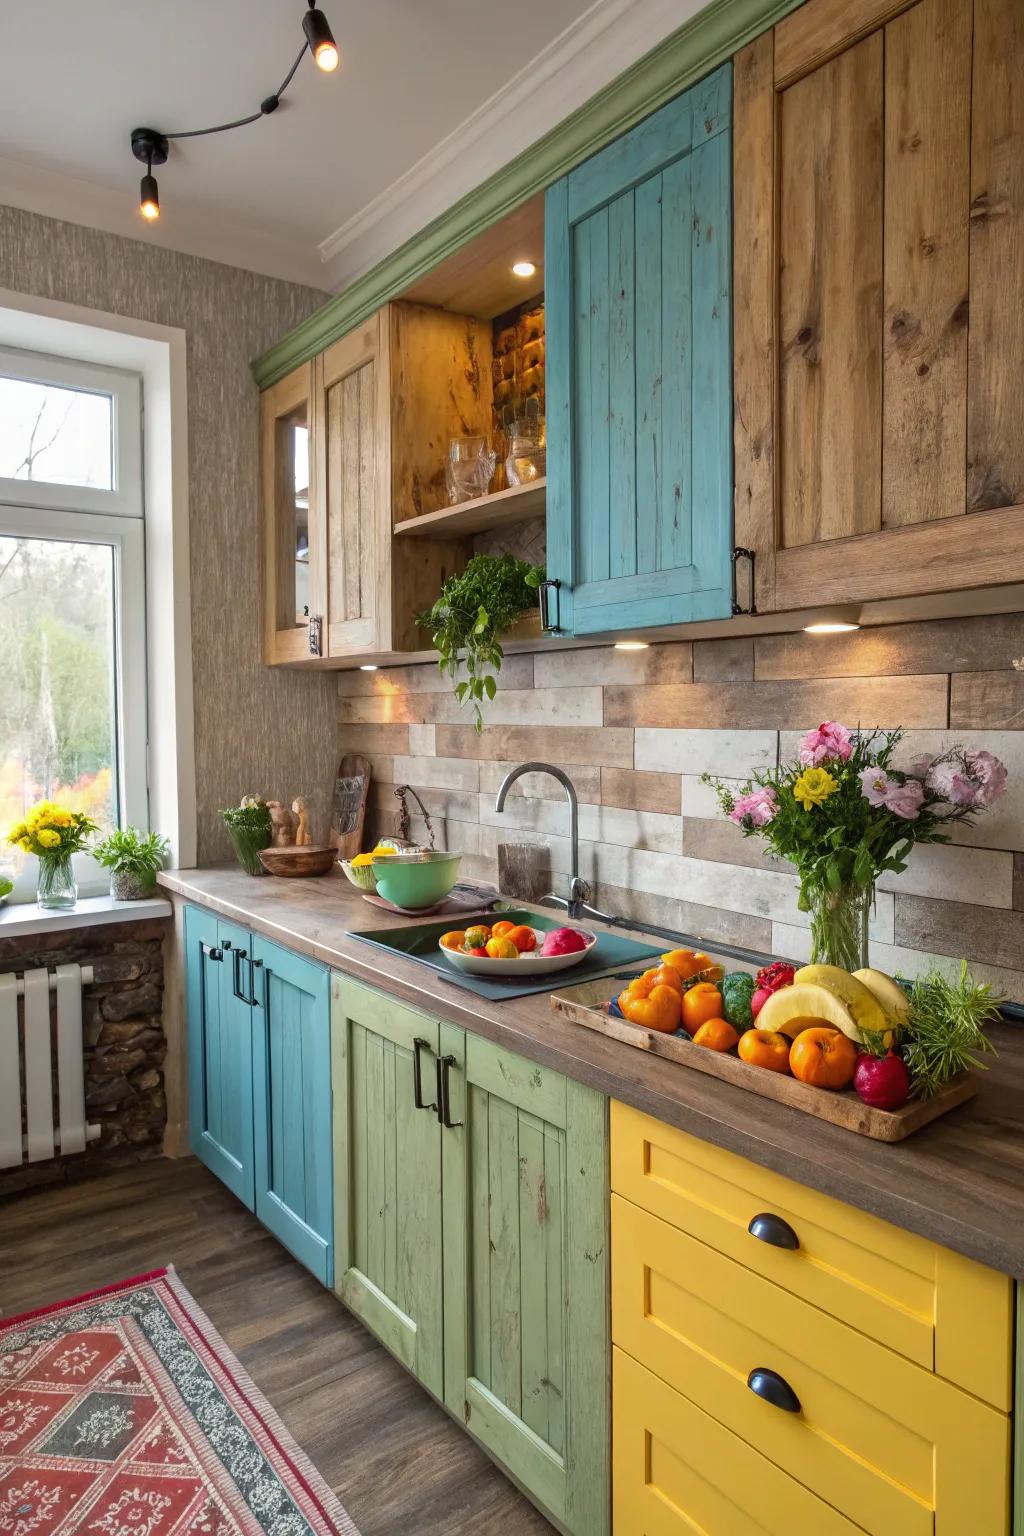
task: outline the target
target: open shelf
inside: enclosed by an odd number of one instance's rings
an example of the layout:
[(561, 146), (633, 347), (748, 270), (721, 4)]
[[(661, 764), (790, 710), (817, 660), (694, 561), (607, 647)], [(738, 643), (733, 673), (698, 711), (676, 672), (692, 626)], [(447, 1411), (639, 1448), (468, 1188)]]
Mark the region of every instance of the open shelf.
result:
[(516, 522), (544, 515), (546, 506), (546, 477), (397, 523), (394, 528), (395, 536), (417, 536), (450, 537), (466, 536)]

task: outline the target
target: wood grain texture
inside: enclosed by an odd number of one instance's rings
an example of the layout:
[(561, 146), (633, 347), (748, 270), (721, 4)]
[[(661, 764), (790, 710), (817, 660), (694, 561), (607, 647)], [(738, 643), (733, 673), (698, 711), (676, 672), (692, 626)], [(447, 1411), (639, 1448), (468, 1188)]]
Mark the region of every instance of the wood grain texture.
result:
[[(347, 932), (367, 925), (365, 903), (344, 881), (290, 882), (286, 891), (264, 889), (274, 882), (252, 880), (237, 870), (212, 870), (163, 873), (160, 883), (365, 982), (478, 1035), (738, 1154), (1009, 1274), (1024, 1276), (1024, 1140), (1020, 1116), (1024, 1097), (1024, 1032), (1014, 1025), (996, 1026), (992, 1036), (1000, 1055), (983, 1079), (976, 1099), (898, 1148), (884, 1147), (789, 1111), (693, 1072), (671, 1073), (642, 1053), (554, 1018), (545, 997), (491, 1003), (453, 986), (440, 988), (434, 973), (396, 955), (384, 974), (376, 951)], [(372, 927), (404, 924), (408, 919), (374, 911)], [(987, 912), (986, 919), (1004, 920), (1013, 915)]]
[(968, 282), (968, 221), (970, 145), (972, 0), (925, 0), (890, 23), (885, 30), (884, 331), (882, 527), (890, 528), (964, 514), (966, 493), (966, 430)]
[[(492, 1528), (514, 1536), (550, 1536), (551, 1527), (395, 1359), (197, 1161), (158, 1161), (59, 1191), (51, 1190), (7, 1204), (4, 1214), (4, 1260), (0, 1299), (4, 1314), (26, 1310), (173, 1263), (186, 1286), (358, 1524), (362, 1536), (474, 1536)], [(52, 1251), (60, 1243), (62, 1265), (53, 1266)]]
[(780, 530), (782, 545), (791, 548), (877, 530), (880, 525), (882, 372), (883, 48), (879, 34), (849, 49), (785, 91), (781, 97), (779, 126)]
[(317, 428), (314, 409), (315, 378), (319, 377), (319, 362), (304, 364), (273, 386), (260, 399), (261, 472), (263, 499), (263, 658), (268, 665), (306, 661), (310, 659), (308, 626), (300, 609), (296, 555), (299, 535), (295, 484), (297, 475), (295, 429), (307, 428), (309, 449), (307, 602), (303, 605), (312, 614), (323, 616), (326, 596), (325, 547), (320, 476), (315, 473)]
[(890, 19), (914, 4), (916, 0), (813, 0), (791, 16), (784, 18), (775, 29), (775, 85), (781, 88), (813, 70), (826, 61), (884, 25)]
[(629, 768), (633, 767), (633, 740), (631, 731), (602, 728), (573, 727), (492, 726), (478, 735), (471, 726), (445, 725), (437, 728), (437, 748), (439, 755), (477, 759), (498, 759), (519, 762), (532, 759), (551, 760), (562, 766), (571, 765), (579, 761), (592, 766)]
[(702, 641), (694, 642), (694, 658), (693, 681), (701, 683), (731, 683), (750, 680), (754, 677), (754, 643), (751, 637)]
[(943, 675), (907, 678), (821, 679), (814, 681), (735, 683), (727, 687), (699, 684), (605, 689), (605, 720), (608, 727), (656, 727), (661, 726), (715, 728), (736, 727), (801, 728), (834, 717), (869, 725), (945, 726), (947, 714), (946, 680)]
[(627, 769), (603, 768), (600, 772), (600, 800), (603, 805), (679, 816), (681, 802), (681, 778), (678, 774), (655, 772), (639, 772)]
[(830, 676), (872, 676), (935, 671), (974, 672), (1011, 667), (1012, 659), (1024, 656), (1024, 614), (1008, 614), (967, 620), (955, 619), (866, 628), (852, 633), (823, 637), (799, 633), (756, 637), (753, 643), (756, 678), (814, 678), (827, 666)]
[(956, 728), (1024, 729), (1024, 674), (1010, 670), (1003, 672), (980, 671), (958, 674), (951, 679), (950, 726)]
[(388, 496), (389, 423), (387, 333), (380, 315), (330, 347), (319, 361), (317, 400), (319, 469), (323, 482), (321, 501), (325, 509), (328, 576), (326, 641), (328, 654), (335, 656), (387, 648), (390, 643), (390, 504)]
[(733, 208), (734, 230), (733, 254), (734, 534), (736, 546), (755, 550), (755, 597), (758, 610), (769, 611), (773, 607), (775, 550), (777, 545), (775, 422), (776, 408), (776, 287), (775, 218), (776, 168), (775, 158), (776, 106), (773, 83), (775, 32), (768, 31), (734, 58)]
[(899, 895), (896, 901), (895, 941), (897, 945), (934, 953), (957, 956), (968, 954), (978, 963), (1009, 967), (1019, 966), (1024, 942), (1024, 913), (972, 905), (964, 902), (912, 895)]
[(1024, 101), (1019, 85), (1024, 71), (1024, 15), (1017, 0), (975, 0), (970, 197), (971, 315), (968, 374), (967, 456), (967, 502), (969, 511), (1024, 503), (1024, 395), (1020, 387), (1020, 361), (1024, 351), (1024, 308), (1018, 300), (1024, 288)]

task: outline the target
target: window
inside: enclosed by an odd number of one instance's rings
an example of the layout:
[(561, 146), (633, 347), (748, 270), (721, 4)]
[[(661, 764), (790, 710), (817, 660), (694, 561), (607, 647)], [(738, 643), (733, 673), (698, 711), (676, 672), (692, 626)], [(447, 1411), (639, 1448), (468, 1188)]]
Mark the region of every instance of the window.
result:
[[(36, 861), (6, 845), (6, 828), (39, 798), (57, 799), (91, 815), (105, 829), (130, 822), (145, 829), (148, 822), (146, 780), (145, 614), (140, 382), (136, 376), (94, 366), (0, 349), (0, 839), (0, 871), (15, 879), (14, 900), (34, 897)], [(77, 874), (83, 893), (105, 890), (106, 877), (90, 858), (81, 857)]]

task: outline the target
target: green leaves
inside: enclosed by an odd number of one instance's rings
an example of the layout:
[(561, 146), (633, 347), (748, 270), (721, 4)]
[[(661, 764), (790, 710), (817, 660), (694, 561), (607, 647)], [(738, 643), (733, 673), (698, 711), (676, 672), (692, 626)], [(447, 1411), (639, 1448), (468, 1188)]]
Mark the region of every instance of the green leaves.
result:
[(952, 981), (936, 969), (914, 982), (910, 996), (910, 1011), (902, 1051), (912, 1082), (913, 1095), (923, 1098), (933, 1097), (953, 1078), (965, 1071), (986, 1068), (974, 1053), (994, 1053), (994, 1048), (984, 1032), (986, 1026), (1000, 1017), (998, 1002), (989, 985), (973, 982), (966, 961), (962, 961), (959, 976)]
[(542, 569), (508, 555), (500, 556), (480, 555), (470, 560), (464, 572), (447, 580), (440, 595), (429, 612), (417, 616), (417, 624), (430, 630), (441, 673), (455, 680), (464, 669), (465, 674), (452, 689), (460, 704), (472, 704), (477, 731), (483, 728), (482, 704), (494, 699), (497, 691), (496, 673), (500, 670), (504, 654), (498, 637), (509, 630), (523, 613), (535, 606), (535, 594), (544, 574)]

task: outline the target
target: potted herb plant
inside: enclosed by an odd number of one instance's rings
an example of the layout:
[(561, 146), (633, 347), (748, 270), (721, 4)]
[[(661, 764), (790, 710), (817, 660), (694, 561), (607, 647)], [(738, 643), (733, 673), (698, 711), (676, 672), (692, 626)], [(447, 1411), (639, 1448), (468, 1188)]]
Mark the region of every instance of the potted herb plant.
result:
[(110, 893), (113, 899), (125, 901), (141, 900), (151, 894), (155, 887), (157, 873), (163, 865), (169, 851), (168, 839), (157, 833), (143, 834), (133, 827), (115, 829), (93, 849), (93, 855), (102, 866), (110, 871)]
[(496, 674), (500, 671), (504, 653), (499, 640), (513, 628), (521, 616), (537, 606), (537, 593), (544, 576), (543, 568), (507, 555), (474, 555), (462, 573), (448, 578), (431, 610), (417, 616), (417, 625), (431, 630), (440, 671), (456, 681), (453, 691), (461, 704), (472, 704), (477, 731), (483, 728), (482, 702), (492, 700), (497, 692)]
[(88, 837), (97, 830), (97, 824), (83, 812), (69, 810), (55, 802), (43, 801), (29, 809), (23, 820), (12, 826), (8, 834), (9, 843), (38, 858), (37, 903), (43, 909), (70, 909), (76, 905), (78, 890), (72, 862), (73, 854), (86, 850)]
[(266, 873), (258, 857), (259, 851), (271, 845), (273, 830), (272, 819), (268, 803), (260, 797), (244, 796), (238, 806), (222, 810), (220, 814), (225, 824), (240, 865), (251, 876), (262, 876)]

